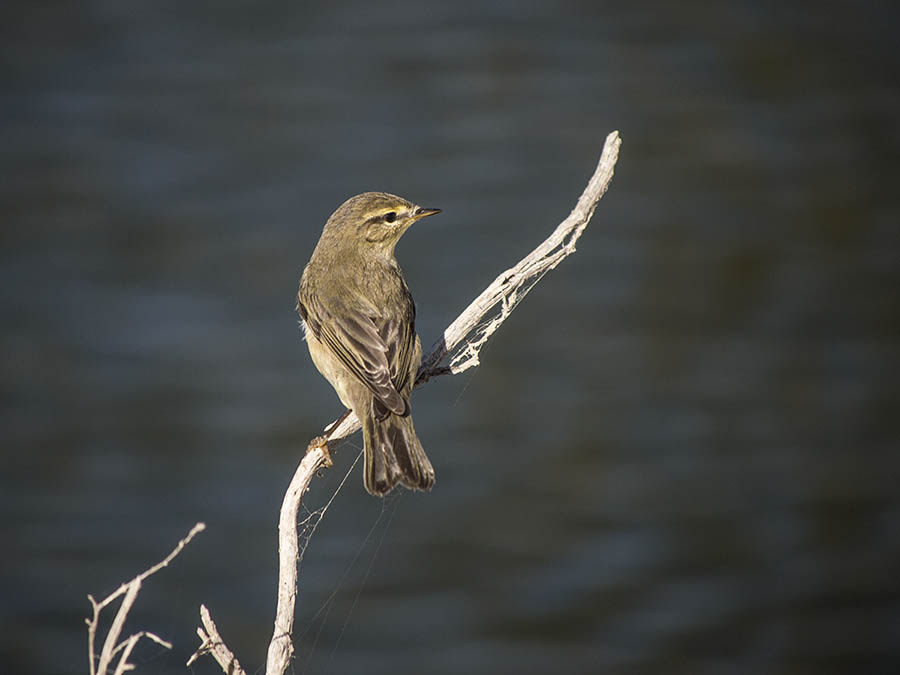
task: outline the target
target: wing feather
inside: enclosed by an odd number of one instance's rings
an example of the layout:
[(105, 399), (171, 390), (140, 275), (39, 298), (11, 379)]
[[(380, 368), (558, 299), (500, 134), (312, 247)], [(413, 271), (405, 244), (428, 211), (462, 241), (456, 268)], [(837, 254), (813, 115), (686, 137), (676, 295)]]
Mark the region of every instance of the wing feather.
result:
[(372, 392), (376, 399), (386, 410), (399, 415), (407, 415), (409, 408), (407, 398), (398, 392), (404, 388), (395, 383), (398, 374), (394, 357), (402, 350), (402, 345), (398, 345), (393, 334), (396, 330), (383, 331), (390, 321), (379, 327), (371, 317), (346, 311), (331, 311), (314, 298), (305, 297), (297, 305), (309, 331), (323, 344)]

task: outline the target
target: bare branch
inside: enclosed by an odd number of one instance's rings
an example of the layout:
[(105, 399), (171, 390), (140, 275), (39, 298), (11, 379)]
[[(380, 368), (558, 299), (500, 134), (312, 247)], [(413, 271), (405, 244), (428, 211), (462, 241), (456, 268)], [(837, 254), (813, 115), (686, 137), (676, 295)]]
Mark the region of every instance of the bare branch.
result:
[[(172, 645), (154, 634), (144, 631), (132, 635), (122, 642), (118, 642), (125, 621), (136, 599), (144, 580), (169, 564), (197, 534), (205, 529), (205, 524), (197, 523), (191, 530), (162, 561), (137, 576), (129, 582), (125, 583), (99, 603), (89, 594), (88, 598), (91, 603), (93, 615), (91, 619), (85, 619), (88, 629), (89, 662), (91, 675), (106, 675), (115, 655), (121, 650), (122, 654), (113, 675), (118, 675), (133, 668), (128, 659), (134, 647), (141, 637), (146, 637), (170, 649)], [(100, 613), (116, 599), (123, 594), (125, 595), (105, 639), (98, 660), (95, 652), (96, 634), (98, 628)]]
[(246, 675), (238, 660), (225, 644), (220, 635), (216, 626), (204, 604), (200, 606), (201, 620), (205, 628), (198, 628), (197, 633), (201, 640), (201, 645), (185, 664), (189, 667), (203, 654), (211, 654), (226, 674), (231, 675)]
[[(325, 448), (314, 441), (298, 467), (284, 497), (279, 519), (279, 572), (278, 597), (274, 632), (268, 649), (266, 673), (282, 675), (288, 668), (294, 652), (292, 638), (295, 602), (298, 587), (297, 572), (299, 553), (297, 522), (300, 504), (312, 478), (319, 468), (330, 463), (330, 458)], [(201, 605), (201, 618), (205, 629), (198, 628), (201, 645), (188, 661), (186, 665), (191, 666), (201, 654), (210, 653), (226, 674), (240, 675), (244, 673), (238, 661), (222, 639), (206, 607)]]
[(292, 638), (297, 581), (298, 549), (297, 517), (299, 506), (313, 476), (318, 469), (330, 461), (325, 447), (311, 446), (301, 462), (289, 486), (282, 505), (279, 522), (279, 571), (278, 598), (274, 633), (268, 649), (266, 675), (280, 675), (286, 671), (294, 652)]
[[(549, 271), (554, 268), (566, 257), (575, 251), (575, 244), (590, 220), (598, 202), (605, 193), (612, 178), (621, 141), (616, 131), (609, 134), (595, 172), (570, 215), (558, 226), (550, 236), (515, 266), (500, 274), (460, 315), (445, 331), (442, 339), (435, 343), (423, 360), (417, 378), (418, 385), (435, 376), (448, 373), (457, 374), (479, 364), (479, 354), (482, 347), (534, 285)], [(449, 356), (450, 368), (441, 368), (441, 363)], [(499, 305), (499, 312), (490, 317), (485, 317)]]
[[(484, 345), (528, 292), (541, 278), (575, 250), (575, 244), (590, 220), (598, 202), (605, 193), (613, 176), (621, 141), (617, 131), (608, 134), (597, 168), (572, 212), (547, 239), (516, 265), (499, 275), (460, 315), (444, 332), (442, 337), (423, 358), (416, 380), (416, 387), (439, 375), (460, 373), (479, 364), (479, 354)], [(298, 546), (297, 519), (300, 503), (315, 472), (322, 466), (330, 466), (329, 448), (361, 428), (359, 421), (351, 411), (328, 425), (324, 436), (312, 440), (289, 486), (282, 505), (279, 523), (279, 565), (278, 604), (274, 631), (267, 655), (267, 675), (283, 675), (289, 665), (294, 651), (292, 635), (297, 584)], [(206, 631), (197, 629), (203, 643), (187, 664), (189, 665), (202, 653), (212, 653), (225, 673), (243, 673), (237, 661), (222, 641), (204, 606), (200, 609)]]

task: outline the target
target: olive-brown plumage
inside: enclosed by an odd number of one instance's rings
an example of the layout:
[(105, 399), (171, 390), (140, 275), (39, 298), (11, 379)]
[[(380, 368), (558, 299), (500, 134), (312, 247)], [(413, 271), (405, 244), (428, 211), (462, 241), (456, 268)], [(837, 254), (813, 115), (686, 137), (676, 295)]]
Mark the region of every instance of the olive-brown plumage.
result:
[(410, 412), (409, 398), (421, 359), (421, 345), (415, 330), (415, 304), (394, 256), (394, 246), (408, 227), (421, 218), (440, 212), (436, 209), (424, 209), (396, 195), (371, 191), (351, 198), (342, 204), (327, 221), (319, 241), (303, 273), (299, 287), (297, 308), (303, 322), (310, 354), (318, 370), (331, 383), (343, 404), (354, 411), (362, 424), (365, 456), (364, 486), (372, 495), (382, 496), (399, 484), (412, 489), (430, 489), (434, 482), (434, 471), (417, 437)]

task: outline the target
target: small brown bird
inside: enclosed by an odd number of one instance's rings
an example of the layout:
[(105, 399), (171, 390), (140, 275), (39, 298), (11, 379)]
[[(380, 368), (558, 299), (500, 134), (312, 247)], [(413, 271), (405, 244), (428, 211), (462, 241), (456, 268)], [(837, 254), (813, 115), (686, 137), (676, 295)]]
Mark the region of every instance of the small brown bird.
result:
[(370, 191), (348, 199), (330, 217), (300, 281), (297, 309), (302, 319), (310, 354), (317, 369), (331, 383), (343, 404), (354, 412), (362, 424), (365, 457), (364, 484), (370, 494), (382, 497), (400, 483), (411, 489), (426, 490), (434, 485), (434, 471), (413, 428), (409, 399), (421, 358), (421, 344), (415, 330), (415, 304), (393, 252), (401, 236), (416, 220), (441, 212), (437, 209), (423, 208), (395, 195)]

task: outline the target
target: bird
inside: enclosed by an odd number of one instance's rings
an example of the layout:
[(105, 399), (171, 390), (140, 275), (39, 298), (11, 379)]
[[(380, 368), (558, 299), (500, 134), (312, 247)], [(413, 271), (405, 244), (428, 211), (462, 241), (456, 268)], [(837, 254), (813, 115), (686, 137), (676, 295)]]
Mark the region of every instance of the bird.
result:
[(364, 487), (372, 496), (384, 496), (399, 484), (413, 490), (430, 490), (435, 483), (434, 470), (416, 433), (411, 415), (410, 396), (422, 355), (421, 343), (415, 329), (416, 305), (393, 252), (398, 241), (412, 224), (442, 211), (436, 208), (424, 208), (398, 196), (383, 192), (367, 192), (347, 199), (328, 219), (316, 246), (301, 276), (296, 304), (313, 364), (332, 386), (343, 404), (355, 413), (362, 426), (364, 449)]

